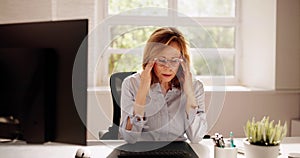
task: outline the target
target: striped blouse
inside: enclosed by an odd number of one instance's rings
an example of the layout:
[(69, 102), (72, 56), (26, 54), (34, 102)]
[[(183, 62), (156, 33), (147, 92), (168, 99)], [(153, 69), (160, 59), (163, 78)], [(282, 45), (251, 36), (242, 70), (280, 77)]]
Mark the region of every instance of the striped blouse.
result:
[[(146, 97), (145, 120), (137, 121), (133, 116), (133, 107), (135, 99), (140, 83), (140, 73), (136, 73), (124, 79), (122, 84), (121, 101), (121, 105), (122, 113), (121, 111), (120, 137), (130, 143), (133, 143), (137, 141), (165, 141), (186, 140), (186, 136), (193, 143), (198, 143), (207, 132), (207, 124), (205, 111), (204, 98), (205, 96), (202, 82), (198, 80), (193, 80), (193, 85), (196, 101), (199, 107), (198, 109), (191, 109), (188, 115), (185, 110), (186, 102), (186, 96), (183, 91), (174, 87), (168, 91), (165, 95), (163, 94), (159, 83), (155, 83), (151, 85), (148, 95)], [(132, 129), (130, 131), (125, 129), (128, 117), (133, 125)]]

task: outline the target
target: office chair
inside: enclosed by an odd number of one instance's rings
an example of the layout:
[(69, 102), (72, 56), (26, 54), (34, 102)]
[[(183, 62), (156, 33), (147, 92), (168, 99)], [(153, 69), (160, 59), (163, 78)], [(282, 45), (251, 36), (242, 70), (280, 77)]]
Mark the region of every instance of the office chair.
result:
[(120, 102), (121, 96), (121, 88), (123, 80), (128, 76), (133, 74), (137, 72), (118, 72), (113, 74), (112, 74), (110, 78), (110, 84), (111, 92), (113, 103), (113, 124), (109, 127), (108, 132), (107, 132), (103, 134), (100, 132), (99, 131), (99, 136), (101, 140), (114, 140), (118, 139), (119, 126), (120, 122), (121, 114)]

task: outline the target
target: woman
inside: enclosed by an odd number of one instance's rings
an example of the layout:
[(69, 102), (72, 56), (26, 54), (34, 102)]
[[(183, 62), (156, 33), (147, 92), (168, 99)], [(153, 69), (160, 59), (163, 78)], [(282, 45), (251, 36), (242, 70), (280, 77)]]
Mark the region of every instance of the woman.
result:
[(121, 98), (121, 106), (122, 112), (121, 116), (120, 132), (121, 136), (129, 143), (133, 143), (137, 141), (163, 141), (186, 140), (183, 134), (186, 134), (189, 140), (193, 143), (198, 143), (206, 133), (207, 127), (204, 100), (204, 93), (203, 84), (198, 80), (192, 80), (192, 75), (190, 71), (190, 57), (187, 48), (187, 44), (181, 32), (174, 28), (170, 27), (166, 27), (154, 31), (148, 40), (144, 50), (143, 63), (143, 71), (132, 75), (123, 80)]

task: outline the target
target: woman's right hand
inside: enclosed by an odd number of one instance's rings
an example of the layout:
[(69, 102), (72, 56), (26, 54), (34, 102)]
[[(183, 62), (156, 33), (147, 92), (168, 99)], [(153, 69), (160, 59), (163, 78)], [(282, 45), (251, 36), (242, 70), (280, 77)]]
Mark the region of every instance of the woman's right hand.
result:
[(152, 78), (151, 74), (153, 67), (155, 63), (155, 60), (152, 60), (148, 62), (145, 68), (141, 73), (141, 86), (142, 86), (148, 90), (149, 90), (151, 82), (151, 78)]
[(151, 72), (155, 63), (155, 60), (150, 60), (152, 61), (149, 61), (145, 68), (141, 73), (140, 78), (141, 78), (141, 82), (136, 96), (135, 101), (134, 110), (135, 114), (139, 114), (141, 116), (145, 115), (144, 114), (144, 109), (146, 102), (146, 97), (149, 91), (151, 83)]

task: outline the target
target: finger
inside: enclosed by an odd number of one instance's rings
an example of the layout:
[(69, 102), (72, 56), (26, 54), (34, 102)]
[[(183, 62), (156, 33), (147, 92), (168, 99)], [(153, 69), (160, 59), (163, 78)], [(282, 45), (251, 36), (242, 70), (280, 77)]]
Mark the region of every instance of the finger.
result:
[(181, 62), (181, 65), (184, 72), (186, 72), (186, 68), (187, 70), (185, 62)]
[(155, 61), (149, 61), (146, 66), (145, 69), (145, 71), (150, 72), (152, 69), (154, 65)]
[(190, 67), (188, 63), (187, 62), (183, 62), (184, 67), (185, 71), (186, 72), (190, 72)]

